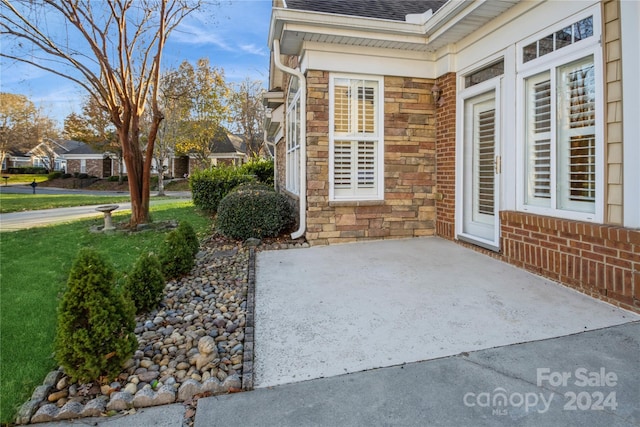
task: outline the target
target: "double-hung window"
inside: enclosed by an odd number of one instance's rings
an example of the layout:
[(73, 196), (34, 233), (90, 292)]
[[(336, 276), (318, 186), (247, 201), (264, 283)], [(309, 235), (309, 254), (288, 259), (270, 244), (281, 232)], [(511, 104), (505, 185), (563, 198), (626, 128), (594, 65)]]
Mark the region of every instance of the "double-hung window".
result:
[(301, 138), (300, 129), (300, 90), (297, 78), (292, 78), (290, 83), (287, 100), (286, 134), (285, 138), (286, 144), (286, 157), (285, 184), (287, 191), (299, 196), (300, 188), (300, 142)]
[(601, 135), (601, 106), (598, 80), (602, 78), (597, 54), (598, 44), (594, 33), (593, 16), (589, 16), (525, 46), (522, 57), (527, 66), (521, 74), (523, 91), (523, 122), (524, 150), (523, 209), (548, 214), (579, 219), (596, 219), (602, 182), (598, 166), (602, 164), (603, 143)]
[(330, 81), (330, 199), (335, 201), (344, 200), (383, 200), (383, 121), (382, 117), (383, 107), (383, 78), (339, 75), (332, 75)]

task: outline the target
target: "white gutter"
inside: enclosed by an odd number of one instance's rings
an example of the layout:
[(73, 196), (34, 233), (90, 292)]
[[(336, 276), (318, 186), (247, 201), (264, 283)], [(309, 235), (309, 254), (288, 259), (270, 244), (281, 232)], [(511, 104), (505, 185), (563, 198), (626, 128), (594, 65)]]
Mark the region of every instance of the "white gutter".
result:
[(296, 239), (302, 237), (306, 230), (306, 81), (304, 76), (301, 71), (285, 66), (280, 60), (280, 43), (279, 39), (274, 39), (273, 46), (274, 63), (276, 67), (286, 73), (299, 78), (300, 96), (300, 168), (299, 177), (300, 181), (299, 190), (299, 229), (290, 235), (292, 239)]

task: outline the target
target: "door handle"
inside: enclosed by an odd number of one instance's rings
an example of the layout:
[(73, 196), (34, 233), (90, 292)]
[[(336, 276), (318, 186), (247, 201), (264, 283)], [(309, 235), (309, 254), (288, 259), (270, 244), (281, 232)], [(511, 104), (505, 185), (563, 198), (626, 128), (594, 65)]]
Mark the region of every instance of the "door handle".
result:
[(495, 156), (494, 164), (495, 168), (495, 174), (500, 174), (501, 172), (501, 156)]

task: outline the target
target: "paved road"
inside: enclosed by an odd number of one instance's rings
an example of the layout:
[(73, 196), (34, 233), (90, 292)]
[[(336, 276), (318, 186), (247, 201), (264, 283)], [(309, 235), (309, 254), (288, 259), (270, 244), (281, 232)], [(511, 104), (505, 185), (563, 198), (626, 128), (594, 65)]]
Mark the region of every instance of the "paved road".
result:
[[(49, 187), (36, 187), (36, 194), (72, 194), (95, 195), (102, 195), (106, 196), (111, 195), (115, 195), (120, 196), (129, 194), (128, 189), (125, 185), (123, 191), (102, 191), (94, 190), (72, 189)], [(7, 185), (9, 186), (0, 185), (0, 193), (25, 194), (33, 194), (33, 189), (28, 185)]]

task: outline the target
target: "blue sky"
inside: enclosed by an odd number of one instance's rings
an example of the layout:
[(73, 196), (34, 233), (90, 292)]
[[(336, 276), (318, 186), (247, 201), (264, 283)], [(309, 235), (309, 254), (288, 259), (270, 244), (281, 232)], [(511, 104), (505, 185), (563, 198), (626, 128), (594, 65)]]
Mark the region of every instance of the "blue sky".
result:
[[(177, 67), (184, 59), (194, 62), (201, 57), (208, 57), (211, 64), (224, 69), (227, 82), (239, 82), (248, 77), (254, 80), (262, 80), (266, 83), (268, 79), (269, 51), (267, 44), (268, 29), (271, 10), (271, 0), (220, 0), (218, 6), (206, 5), (205, 10), (194, 15), (190, 15), (171, 35), (165, 47), (163, 58), (163, 67)], [(24, 64), (8, 64), (3, 61), (0, 65), (0, 91), (27, 95), (48, 116), (58, 120), (61, 129), (65, 117), (72, 112), (80, 112), (80, 104), (86, 93), (70, 81)]]

